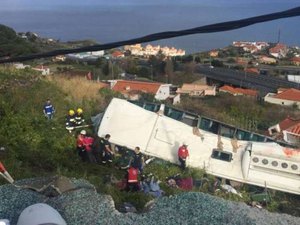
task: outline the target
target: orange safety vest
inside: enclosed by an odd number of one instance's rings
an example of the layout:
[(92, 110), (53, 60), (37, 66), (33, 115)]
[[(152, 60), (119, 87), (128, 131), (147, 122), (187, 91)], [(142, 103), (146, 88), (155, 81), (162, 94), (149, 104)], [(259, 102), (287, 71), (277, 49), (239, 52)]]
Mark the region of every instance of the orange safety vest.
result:
[(130, 167), (128, 170), (128, 183), (137, 183), (138, 181), (138, 170), (133, 167)]

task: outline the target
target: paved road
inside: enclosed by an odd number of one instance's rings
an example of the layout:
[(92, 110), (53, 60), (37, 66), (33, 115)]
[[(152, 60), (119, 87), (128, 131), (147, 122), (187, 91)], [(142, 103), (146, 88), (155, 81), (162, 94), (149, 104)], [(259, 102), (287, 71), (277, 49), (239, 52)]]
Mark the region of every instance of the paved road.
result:
[(206, 76), (207, 77), (217, 81), (220, 81), (227, 84), (231, 84), (237, 86), (259, 90), (262, 95), (271, 92), (276, 92), (278, 88), (295, 88), (299, 89), (299, 85), (295, 83), (285, 80), (266, 75), (260, 75), (248, 73), (243, 72), (230, 69), (218, 68), (210, 68), (206, 66), (199, 65), (196, 69), (196, 73), (197, 72)]

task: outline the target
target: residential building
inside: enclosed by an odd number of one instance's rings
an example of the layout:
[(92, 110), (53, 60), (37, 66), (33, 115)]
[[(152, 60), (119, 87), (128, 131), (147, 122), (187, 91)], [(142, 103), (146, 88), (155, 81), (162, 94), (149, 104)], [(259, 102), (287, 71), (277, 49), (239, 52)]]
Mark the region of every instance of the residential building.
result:
[(118, 92), (122, 93), (125, 97), (132, 100), (136, 100), (140, 98), (140, 93), (146, 93), (153, 94), (157, 100), (163, 100), (167, 99), (170, 95), (170, 88), (171, 84), (154, 83), (150, 82), (135, 81), (123, 80), (115, 80), (110, 82), (111, 84), (111, 89)]
[(209, 52), (209, 56), (215, 58), (213, 57), (218, 57), (219, 51), (217, 50), (212, 50)]
[(124, 53), (118, 50), (115, 51), (111, 54), (113, 58), (116, 58), (114, 59), (119, 58), (124, 58)]
[(41, 72), (42, 75), (49, 75), (50, 73), (50, 68), (46, 66), (40, 65), (37, 66), (31, 69), (33, 69), (33, 70)]
[(239, 41), (234, 41), (233, 44), (233, 46), (238, 47), (242, 47), (244, 51), (250, 52), (253, 53), (263, 49), (269, 46), (270, 45), (266, 42), (255, 42)]
[(276, 58), (282, 58), (286, 57), (286, 56), (288, 52), (288, 47), (286, 45), (279, 43), (277, 43), (275, 47), (269, 49), (269, 54)]
[(164, 54), (163, 55), (172, 57), (175, 56), (183, 56), (185, 55), (185, 51), (181, 49), (177, 49), (173, 47), (170, 48), (166, 46), (164, 47), (159, 46), (161, 45), (153, 46), (149, 44), (144, 47), (141, 46), (141, 44), (137, 44), (135, 45), (130, 45), (124, 46), (124, 50), (126, 51), (130, 51), (132, 55), (143, 56), (147, 57), (153, 55), (157, 55), (160, 53)]
[(288, 117), (276, 125), (275, 125), (268, 128), (268, 132), (270, 136), (277, 140), (283, 140), (288, 143), (294, 145), (299, 145), (300, 143), (300, 119), (290, 118), (292, 117)]
[(279, 90), (278, 93), (268, 93), (264, 98), (265, 101), (270, 103), (275, 104), (287, 106), (290, 106), (297, 105), (298, 108), (300, 108), (300, 90), (295, 89), (293, 88), (289, 88), (291, 89)]
[(274, 58), (273, 58), (266, 56), (261, 56), (258, 58), (258, 62), (264, 64), (276, 64), (277, 62), (278, 61)]
[(254, 67), (248, 67), (243, 70), (247, 73), (259, 74), (259, 72), (258, 68)]
[(293, 82), (294, 82), (299, 84), (300, 82), (300, 75), (296, 75), (288, 74), (287, 76), (287, 80)]
[(25, 65), (22, 63), (14, 63), (13, 66), (14, 67), (17, 69), (21, 69), (30, 68), (30, 66), (29, 65)]
[(290, 59), (291, 63), (292, 64), (298, 66), (300, 66), (300, 57), (294, 57)]
[(87, 52), (75, 53), (67, 54), (66, 56), (71, 59), (84, 60), (95, 60), (99, 58), (100, 57), (104, 56), (104, 51), (102, 50), (100, 51)]
[(64, 62), (66, 59), (67, 58), (63, 55), (60, 55), (53, 57), (52, 61), (57, 62)]
[(211, 96), (215, 96), (216, 94), (216, 86), (211, 86), (199, 84), (183, 84), (182, 87), (177, 89), (176, 93), (180, 94), (184, 94), (195, 97), (211, 95)]
[(242, 95), (256, 97), (258, 96), (258, 92), (256, 90), (250, 89), (236, 88), (226, 85), (223, 86), (219, 88), (219, 92), (229, 93), (235, 96), (239, 96)]
[(258, 47), (257, 47), (254, 45), (245, 45), (243, 48), (244, 51), (246, 52), (255, 53), (259, 51)]

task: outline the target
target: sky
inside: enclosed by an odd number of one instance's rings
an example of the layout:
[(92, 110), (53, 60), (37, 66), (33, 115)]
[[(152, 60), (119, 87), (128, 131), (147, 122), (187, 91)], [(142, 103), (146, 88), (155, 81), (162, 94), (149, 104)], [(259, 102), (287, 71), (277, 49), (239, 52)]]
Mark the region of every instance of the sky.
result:
[(251, 4), (273, 4), (285, 2), (294, 3), (298, 3), (300, 6), (300, 0), (150, 0), (106, 0), (1, 0), (0, 3), (1, 8), (17, 9), (22, 8), (30, 8), (49, 7), (53, 7), (65, 5), (79, 6), (98, 5), (157, 5), (155, 4), (164, 5), (169, 5), (167, 4), (178, 5), (182, 4), (184, 5), (191, 4), (195, 5), (199, 5), (199, 4), (224, 6), (242, 4), (248, 5)]

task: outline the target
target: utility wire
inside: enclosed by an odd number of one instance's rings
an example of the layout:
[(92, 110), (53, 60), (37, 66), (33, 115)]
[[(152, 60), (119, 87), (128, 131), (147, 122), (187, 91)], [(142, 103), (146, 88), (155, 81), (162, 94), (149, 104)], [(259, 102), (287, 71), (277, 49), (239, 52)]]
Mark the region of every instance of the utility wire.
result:
[(0, 60), (0, 64), (2, 63), (15, 62), (20, 62), (40, 58), (44, 58), (73, 53), (78, 53), (83, 52), (105, 50), (114, 48), (126, 45), (130, 45), (140, 43), (151, 42), (153, 41), (171, 38), (183, 36), (200, 33), (208, 33), (219, 32), (237, 29), (255, 24), (274, 20), (291, 17), (300, 16), (300, 7), (296, 7), (288, 10), (279, 12), (252, 17), (244, 19), (213, 24), (184, 30), (174, 31), (169, 31), (157, 33), (152, 34), (137, 38), (121, 41), (104, 44), (100, 44), (89, 46), (72, 49), (63, 49), (42, 53), (28, 55), (9, 58)]

